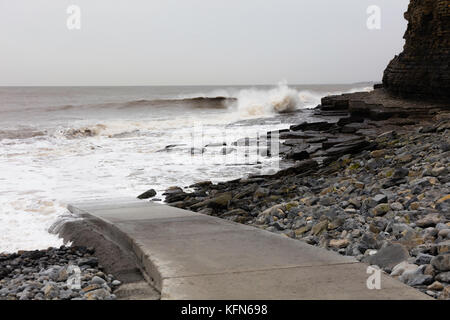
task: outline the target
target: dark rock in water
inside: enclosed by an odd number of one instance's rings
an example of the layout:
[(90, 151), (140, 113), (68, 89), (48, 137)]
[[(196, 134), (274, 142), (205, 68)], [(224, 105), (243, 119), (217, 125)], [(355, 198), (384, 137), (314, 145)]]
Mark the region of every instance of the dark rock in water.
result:
[(406, 260), (410, 257), (408, 251), (402, 244), (391, 244), (381, 249), (375, 254), (367, 257), (363, 259), (363, 261), (372, 265), (376, 265), (384, 269), (385, 268), (392, 270), (392, 268), (401, 262)]
[(159, 152), (170, 151), (176, 147), (186, 146), (186, 144), (170, 144), (172, 145), (168, 145), (163, 149), (156, 151)]
[(334, 123), (324, 122), (314, 122), (310, 123), (306, 122), (303, 122), (303, 123), (296, 125), (291, 126), (290, 129), (292, 131), (305, 131), (309, 130), (314, 131), (326, 131), (334, 127), (335, 125)]
[(308, 133), (300, 132), (286, 132), (281, 134), (280, 134), (279, 138), (282, 140), (291, 139), (291, 140), (300, 139), (304, 139), (315, 138), (316, 136), (317, 135)]
[(140, 199), (148, 199), (153, 197), (157, 194), (155, 190), (153, 189), (151, 189), (143, 193), (136, 198)]
[(183, 189), (179, 187), (173, 186), (175, 187), (170, 187), (164, 191), (163, 195), (167, 195), (176, 193), (183, 192)]
[(205, 145), (205, 147), (219, 147), (226, 146), (226, 142), (222, 142), (224, 143), (213, 143)]
[(267, 134), (267, 138), (269, 138), (273, 136), (274, 135), (279, 135), (279, 137), (282, 133), (286, 133), (290, 131), (290, 129), (279, 129), (281, 130), (268, 131)]
[(449, 18), (449, 0), (411, 0), (405, 16), (409, 23), (404, 37), (406, 41), (403, 52), (391, 61), (384, 72), (383, 85), (389, 92), (405, 97), (440, 99), (446, 100), (450, 99), (450, 72), (449, 63), (450, 59), (449, 42), (450, 27)]

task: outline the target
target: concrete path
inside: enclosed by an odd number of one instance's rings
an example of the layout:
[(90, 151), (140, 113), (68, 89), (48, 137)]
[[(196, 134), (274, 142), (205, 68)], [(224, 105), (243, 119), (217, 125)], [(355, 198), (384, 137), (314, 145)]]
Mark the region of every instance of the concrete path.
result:
[(327, 250), (309, 245), (303, 242), (255, 228), (200, 214), (146, 201), (132, 200), (106, 201), (69, 205), (69, 211), (95, 220), (105, 234), (123, 247), (134, 252), (145, 276), (161, 293), (161, 299), (428, 299), (428, 296), (385, 275), (381, 278), (381, 290), (369, 290), (366, 285), (366, 280), (370, 275), (366, 273), (367, 265), (358, 262), (352, 258), (343, 256)]

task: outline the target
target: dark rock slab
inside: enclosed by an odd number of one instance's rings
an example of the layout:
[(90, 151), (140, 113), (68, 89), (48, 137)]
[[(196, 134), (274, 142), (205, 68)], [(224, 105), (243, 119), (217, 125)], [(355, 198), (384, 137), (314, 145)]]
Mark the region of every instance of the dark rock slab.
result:
[(309, 130), (314, 131), (326, 131), (336, 126), (334, 125), (336, 124), (324, 121), (322, 122), (313, 122), (307, 123), (309, 122), (304, 122), (300, 124), (291, 126), (290, 129), (292, 131), (305, 131)]
[(140, 199), (148, 199), (153, 197), (157, 194), (155, 190), (153, 189), (151, 189), (143, 193), (136, 198)]

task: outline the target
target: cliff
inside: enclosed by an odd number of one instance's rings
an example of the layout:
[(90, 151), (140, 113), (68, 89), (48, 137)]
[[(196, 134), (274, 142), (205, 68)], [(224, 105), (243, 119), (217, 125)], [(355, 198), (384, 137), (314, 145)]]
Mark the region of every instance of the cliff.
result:
[(438, 100), (448, 100), (450, 96), (450, 74), (449, 70), (450, 52), (450, 0), (412, 0), (404, 17), (409, 23), (404, 37), (406, 41), (403, 51), (391, 61), (384, 72), (383, 83), (388, 92), (402, 97)]

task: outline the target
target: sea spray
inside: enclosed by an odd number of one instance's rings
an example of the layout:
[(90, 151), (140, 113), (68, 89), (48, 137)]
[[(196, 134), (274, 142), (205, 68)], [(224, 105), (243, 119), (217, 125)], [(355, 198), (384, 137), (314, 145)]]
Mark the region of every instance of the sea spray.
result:
[(287, 83), (280, 83), (277, 87), (269, 90), (249, 89), (241, 90), (237, 95), (237, 109), (239, 113), (246, 115), (258, 116), (271, 115), (278, 113), (290, 112), (296, 110), (300, 105), (300, 100), (298, 91), (288, 87)]

